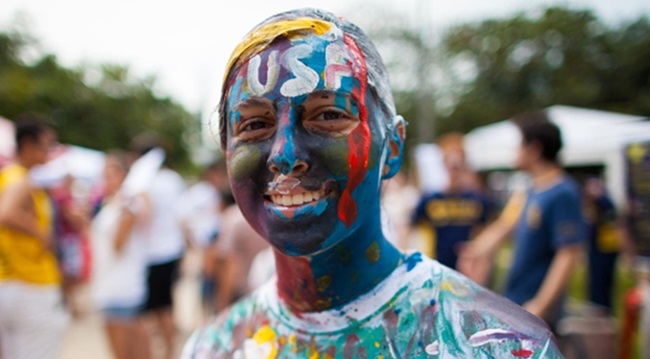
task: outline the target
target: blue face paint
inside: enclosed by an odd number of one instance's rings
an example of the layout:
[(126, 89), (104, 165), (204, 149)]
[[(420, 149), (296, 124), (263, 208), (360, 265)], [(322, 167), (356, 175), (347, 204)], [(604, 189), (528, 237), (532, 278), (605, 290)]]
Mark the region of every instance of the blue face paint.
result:
[[(229, 116), (227, 156), (242, 146), (254, 147), (261, 154), (255, 168), (246, 178), (231, 177), (233, 192), (244, 215), (257, 231), (277, 249), (289, 256), (305, 256), (309, 258), (309, 271), (300, 270), (298, 274), (307, 276), (305, 281), (313, 290), (302, 290), (304, 299), (310, 293), (319, 298), (320, 308), (336, 307), (376, 284), (401, 261), (401, 254), (385, 240), (380, 219), (381, 177), (386, 149), (384, 113), (359, 74), (364, 72), (347, 67), (360, 63), (352, 52), (344, 52), (348, 45), (341, 39), (332, 41), (315, 35), (300, 39), (277, 41), (259, 54), (258, 73), (250, 73), (245, 62), (234, 75), (235, 80), (228, 96), (227, 112)], [(340, 214), (340, 196), (347, 190), (354, 170), (362, 175), (350, 194), (359, 211), (350, 223), (343, 223)], [(355, 161), (364, 165), (363, 173), (353, 167), (350, 156), (363, 156), (351, 147), (355, 140), (351, 136), (364, 126), (363, 140), (368, 142), (367, 157), (359, 157)], [(277, 56), (279, 66), (274, 70), (265, 65), (272, 56)], [(247, 80), (254, 79), (256, 91), (266, 91), (252, 96)], [(268, 184), (281, 182), (288, 177), (292, 185), (279, 188)], [(326, 285), (317, 285), (318, 278), (329, 278)], [(272, 78), (278, 78), (273, 87), (265, 86)], [(313, 82), (312, 71), (319, 75), (317, 83)], [(299, 46), (301, 51), (291, 51)]]
[(327, 208), (329, 203), (333, 201), (329, 199), (325, 201), (320, 201), (313, 205), (306, 205), (296, 210), (293, 218), (288, 218), (285, 213), (276, 208), (272, 209), (275, 211), (276, 215), (286, 220), (290, 220), (297, 219), (301, 218), (303, 216), (307, 216), (312, 215), (317, 216), (321, 215)]
[[(344, 46), (340, 40), (333, 42), (313, 35), (300, 40), (279, 42), (258, 55), (259, 59), (258, 73), (250, 73), (246, 65), (241, 67), (228, 94), (228, 109), (231, 134), (240, 122), (247, 123), (261, 116), (273, 121), (275, 128), (274, 133), (263, 141), (254, 141), (246, 145), (258, 147), (263, 155), (250, 179), (257, 183), (257, 190), (251, 190), (247, 180), (244, 187), (241, 180), (233, 181), (233, 191), (244, 213), (256, 217), (257, 229), (282, 251), (287, 249), (286, 243), (292, 243), (292, 247), (301, 249), (293, 255), (306, 254), (325, 249), (322, 245), (328, 237), (344, 238), (351, 232), (349, 228), (342, 227), (337, 214), (337, 198), (347, 187), (347, 174), (350, 170), (347, 160), (349, 152), (347, 137), (306, 128), (305, 112), (311, 107), (315, 107), (315, 117), (321, 116), (318, 109), (327, 107), (358, 119), (361, 100), (356, 93), (360, 90), (359, 81), (348, 71), (349, 75), (340, 77), (340, 88), (329, 88), (335, 81), (328, 81), (324, 74), (328, 65), (326, 52), (329, 45)], [(273, 205), (272, 197), (266, 187), (278, 174), (289, 175), (299, 162), (307, 163), (310, 169), (300, 180), (306, 192), (327, 194), (330, 198), (301, 206), (300, 210), (291, 212)], [(378, 193), (380, 186), (377, 163), (373, 163), (364, 183), (372, 183), (371, 188), (357, 189), (355, 193), (363, 198), (355, 198), (356, 202), (368, 208), (378, 208)], [(318, 83), (310, 92), (302, 93), (293, 86), (290, 90), (296, 92), (296, 96), (284, 96), (282, 92), (287, 90), (286, 84), (299, 82), (300, 77), (290, 69), (307, 67), (319, 75)], [(263, 111), (249, 111), (238, 106), (252, 98), (247, 81), (256, 76), (260, 77), (255, 82), (257, 88), (265, 88), (270, 78), (277, 78), (276, 84), (265, 93), (258, 94), (258, 99), (268, 102)], [(384, 125), (380, 113), (374, 110), (371, 127)], [(302, 51), (297, 58), (287, 57), (297, 45), (304, 49), (311, 48), (311, 52)], [(242, 144), (230, 136), (229, 153)], [(382, 139), (378, 138), (372, 150), (381, 151), (383, 146)], [(345, 58), (354, 55), (341, 53), (337, 59), (343, 63), (350, 63)], [(277, 59), (279, 66), (274, 69), (268, 67), (271, 58)], [(319, 99), (321, 90), (329, 96), (329, 100)], [(376, 162), (381, 156), (377, 152), (371, 156)], [(306, 80), (301, 83), (306, 89), (311, 84)], [(336, 241), (332, 239), (328, 245), (333, 245)], [(287, 221), (291, 222), (291, 229), (287, 225)], [(271, 166), (278, 172), (270, 171)]]

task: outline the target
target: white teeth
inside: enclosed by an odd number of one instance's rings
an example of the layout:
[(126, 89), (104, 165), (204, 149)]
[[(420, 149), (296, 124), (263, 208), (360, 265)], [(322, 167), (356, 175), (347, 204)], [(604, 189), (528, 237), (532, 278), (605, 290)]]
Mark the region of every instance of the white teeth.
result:
[(285, 206), (291, 206), (292, 204), (292, 196), (283, 195), (282, 198), (282, 204)]
[(325, 190), (314, 192), (308, 192), (291, 195), (271, 195), (271, 200), (274, 204), (278, 205), (287, 206), (297, 206), (314, 201), (316, 201), (325, 196)]

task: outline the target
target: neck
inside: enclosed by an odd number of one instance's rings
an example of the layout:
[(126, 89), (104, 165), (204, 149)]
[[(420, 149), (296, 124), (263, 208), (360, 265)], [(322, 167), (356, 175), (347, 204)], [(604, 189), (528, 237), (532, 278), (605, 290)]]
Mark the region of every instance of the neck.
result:
[(533, 181), (534, 186), (538, 188), (546, 186), (549, 182), (552, 182), (560, 176), (563, 170), (557, 164), (550, 162), (539, 162), (530, 166), (528, 171)]
[(463, 188), (461, 184), (459, 183), (457, 183), (453, 182), (455, 183), (450, 183), (445, 190), (446, 194), (447, 193), (453, 194), (462, 192)]
[(290, 256), (274, 250), (275, 254), (278, 282), (277, 286), (279, 295), (285, 304), (294, 312), (315, 312), (339, 307), (353, 301), (363, 294), (368, 292), (389, 275), (402, 262), (402, 254), (386, 240), (379, 225), (375, 225), (373, 220), (370, 225), (362, 226), (350, 236), (332, 247), (318, 254), (307, 256)]

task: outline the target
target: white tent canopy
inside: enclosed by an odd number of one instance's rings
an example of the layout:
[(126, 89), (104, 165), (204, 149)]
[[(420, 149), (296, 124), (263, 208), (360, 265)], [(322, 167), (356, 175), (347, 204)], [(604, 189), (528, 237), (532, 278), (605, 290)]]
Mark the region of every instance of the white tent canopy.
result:
[[(564, 166), (574, 167), (596, 165), (605, 165), (606, 180), (609, 189), (617, 203), (622, 203), (624, 195), (624, 167), (623, 150), (626, 145), (632, 142), (650, 140), (650, 123), (646, 117), (573, 107), (557, 105), (546, 109), (549, 119), (561, 129), (564, 146), (560, 158)], [(478, 128), (465, 135), (465, 147), (469, 163), (478, 170), (512, 169), (520, 140), (520, 133), (512, 121), (506, 120)]]
[(104, 165), (104, 154), (99, 151), (83, 147), (72, 145), (61, 145), (54, 158), (45, 164), (31, 169), (31, 177), (37, 183), (45, 187), (49, 187), (55, 185), (64, 179), (68, 174), (78, 180), (90, 183), (98, 182), (101, 178)]

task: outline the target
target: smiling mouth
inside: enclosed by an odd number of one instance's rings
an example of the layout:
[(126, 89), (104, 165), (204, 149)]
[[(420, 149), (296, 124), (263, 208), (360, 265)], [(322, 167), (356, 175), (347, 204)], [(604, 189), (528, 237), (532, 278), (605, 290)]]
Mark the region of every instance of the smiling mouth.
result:
[(293, 188), (289, 191), (284, 192), (273, 188), (270, 188), (264, 196), (265, 200), (277, 207), (282, 207), (287, 209), (291, 209), (310, 204), (315, 204), (319, 201), (331, 195), (335, 192), (336, 185), (334, 181), (326, 181), (318, 190), (309, 190), (299, 185)]
[(267, 198), (274, 204), (279, 206), (290, 207), (294, 207), (303, 205), (308, 203), (315, 202), (328, 195), (332, 190), (323, 189), (316, 191), (304, 192), (300, 193), (285, 195), (280, 194), (268, 195)]

